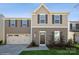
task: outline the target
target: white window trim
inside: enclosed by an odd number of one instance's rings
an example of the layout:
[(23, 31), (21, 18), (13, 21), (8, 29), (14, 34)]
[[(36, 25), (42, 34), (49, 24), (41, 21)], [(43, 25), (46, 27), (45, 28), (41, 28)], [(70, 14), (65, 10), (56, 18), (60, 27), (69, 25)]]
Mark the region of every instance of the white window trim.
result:
[(54, 15), (54, 24), (60, 24), (60, 15), (58, 15), (56, 16), (59, 16), (59, 23), (56, 23), (55, 21), (55, 17), (56, 15)]
[[(43, 21), (45, 21), (44, 23), (41, 23), (41, 20), (39, 18), (39, 24), (47, 24), (46, 23), (46, 22), (46, 20)], [(42, 13), (38, 15), (44, 15), (45, 16), (47, 14)], [(45, 18), (46, 19), (46, 16)]]

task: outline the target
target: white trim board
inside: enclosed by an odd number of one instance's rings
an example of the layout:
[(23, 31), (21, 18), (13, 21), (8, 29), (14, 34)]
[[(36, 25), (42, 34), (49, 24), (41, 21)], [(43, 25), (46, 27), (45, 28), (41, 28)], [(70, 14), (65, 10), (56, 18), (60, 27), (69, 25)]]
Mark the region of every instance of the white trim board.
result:
[(68, 28), (68, 26), (32, 26), (32, 28)]

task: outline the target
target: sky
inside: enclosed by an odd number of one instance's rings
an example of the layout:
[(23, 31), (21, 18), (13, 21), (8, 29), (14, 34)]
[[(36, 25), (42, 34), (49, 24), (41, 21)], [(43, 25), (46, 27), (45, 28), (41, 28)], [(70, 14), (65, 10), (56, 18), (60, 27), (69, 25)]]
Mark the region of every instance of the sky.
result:
[[(40, 4), (38, 3), (0, 3), (0, 14), (2, 14), (6, 17), (22, 17), (31, 18), (32, 16), (33, 11), (38, 8)], [(79, 4), (74, 3), (76, 4), (70, 3), (71, 4), (65, 3), (45, 3), (45, 4), (50, 12), (63, 12), (61, 11), (65, 12), (63, 11), (69, 12), (69, 16), (68, 17), (69, 21), (74, 20), (79, 20)]]

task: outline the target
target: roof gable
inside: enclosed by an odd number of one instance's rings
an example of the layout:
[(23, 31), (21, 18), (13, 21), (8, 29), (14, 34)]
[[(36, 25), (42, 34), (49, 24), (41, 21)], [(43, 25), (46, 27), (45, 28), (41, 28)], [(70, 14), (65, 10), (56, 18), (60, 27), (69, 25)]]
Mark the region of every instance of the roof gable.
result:
[(32, 13), (36, 13), (41, 9), (45, 10), (47, 13), (51, 13), (47, 10), (49, 9), (44, 5), (46, 4), (41, 3), (43, 4), (39, 4), (41, 5)]

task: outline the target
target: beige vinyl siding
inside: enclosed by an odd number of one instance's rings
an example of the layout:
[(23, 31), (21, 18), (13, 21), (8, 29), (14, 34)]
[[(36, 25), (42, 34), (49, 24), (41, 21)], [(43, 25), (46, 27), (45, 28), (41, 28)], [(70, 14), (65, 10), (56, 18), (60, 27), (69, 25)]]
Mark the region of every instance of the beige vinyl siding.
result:
[(21, 20), (17, 20), (16, 26), (17, 25), (16, 27), (10, 27), (9, 24), (9, 20), (5, 20), (5, 25), (6, 33), (10, 34), (8, 33), (20, 34), (26, 34), (24, 33), (29, 34), (30, 34), (31, 30), (31, 20), (29, 20), (29, 26), (23, 27), (21, 25)]
[[(52, 26), (56, 27), (57, 26), (62, 27), (66, 27), (67, 29), (68, 25), (68, 15), (66, 14), (57, 14), (58, 15), (62, 15), (62, 24), (52, 24), (52, 15), (56, 15), (56, 13), (55, 14), (51, 14), (47, 11), (48, 10), (43, 7), (42, 7), (38, 10), (36, 11), (38, 12), (33, 13), (32, 18), (32, 27), (37, 26), (37, 27), (44, 26), (48, 26), (46, 27), (50, 26), (48, 27)], [(38, 24), (38, 18), (37, 18), (39, 13), (40, 15), (41, 13), (49, 15), (48, 16), (48, 23), (47, 24), (43, 24), (42, 26), (42, 24)]]

